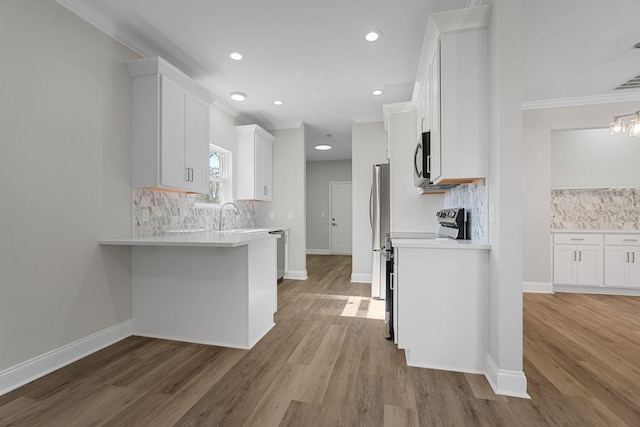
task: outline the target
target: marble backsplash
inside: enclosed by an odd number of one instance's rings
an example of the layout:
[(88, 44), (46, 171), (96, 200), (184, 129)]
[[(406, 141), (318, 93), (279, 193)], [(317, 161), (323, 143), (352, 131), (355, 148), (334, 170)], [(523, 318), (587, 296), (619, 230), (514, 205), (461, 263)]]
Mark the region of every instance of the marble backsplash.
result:
[(467, 215), (468, 226), (470, 230), (469, 234), (471, 239), (484, 243), (488, 243), (487, 224), (487, 188), (485, 180), (480, 180), (473, 183), (460, 185), (451, 189), (444, 195), (444, 208), (451, 208), (464, 207)]
[(551, 228), (556, 230), (569, 229), (602, 230), (616, 230), (623, 229), (636, 230), (640, 229), (640, 189), (611, 190), (607, 189), (565, 189), (563, 190), (551, 190)]
[[(195, 195), (143, 189), (133, 189), (133, 237), (146, 237), (163, 235), (168, 232), (180, 230), (217, 230), (219, 219), (220, 209), (195, 203)], [(247, 201), (235, 201), (239, 209), (239, 215), (232, 206), (226, 206), (223, 212), (223, 229), (246, 228), (251, 228), (255, 226), (255, 207), (253, 202)]]

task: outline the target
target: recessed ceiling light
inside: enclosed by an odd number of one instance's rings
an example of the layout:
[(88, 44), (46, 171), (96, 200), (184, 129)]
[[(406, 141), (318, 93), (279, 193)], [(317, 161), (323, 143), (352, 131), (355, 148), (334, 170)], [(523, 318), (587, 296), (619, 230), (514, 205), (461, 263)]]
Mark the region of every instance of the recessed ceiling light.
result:
[(243, 55), (239, 52), (234, 51), (230, 52), (229, 51), (228, 55), (232, 60), (239, 61), (243, 59)]
[(230, 98), (235, 101), (242, 101), (246, 100), (247, 96), (245, 93), (237, 91), (234, 91), (230, 93)]
[(372, 95), (377, 96), (383, 95), (382, 94), (386, 91), (379, 89), (377, 89), (372, 91)]
[(333, 149), (331, 145), (323, 144), (318, 144), (320, 145), (316, 145), (313, 147), (317, 150), (321, 150), (321, 151)]
[(281, 100), (276, 100), (272, 102), (274, 103), (274, 104), (278, 106), (282, 105), (285, 103)]
[(370, 42), (371, 42), (378, 40), (381, 36), (382, 38), (382, 32), (379, 30), (371, 30), (373, 31), (369, 31), (365, 36), (365, 39)]

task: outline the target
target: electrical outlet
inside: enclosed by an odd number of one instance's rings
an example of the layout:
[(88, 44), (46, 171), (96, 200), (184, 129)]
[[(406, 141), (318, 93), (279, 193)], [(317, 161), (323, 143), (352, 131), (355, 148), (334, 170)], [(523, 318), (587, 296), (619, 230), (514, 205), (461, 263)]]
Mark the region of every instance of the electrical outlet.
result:
[(495, 206), (494, 204), (490, 204), (489, 207), (489, 222), (492, 224), (496, 223), (495, 222)]
[(289, 211), (291, 212), (288, 212), (288, 219), (293, 219), (293, 212)]
[(321, 214), (321, 218), (325, 218), (325, 214), (323, 211)]
[(270, 212), (269, 214), (269, 218), (272, 220), (275, 219), (275, 212)]

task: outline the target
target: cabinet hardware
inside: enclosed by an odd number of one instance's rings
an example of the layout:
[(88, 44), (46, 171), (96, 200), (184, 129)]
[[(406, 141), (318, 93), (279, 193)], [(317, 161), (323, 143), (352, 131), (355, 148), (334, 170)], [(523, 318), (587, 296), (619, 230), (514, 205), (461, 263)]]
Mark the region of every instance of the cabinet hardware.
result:
[(578, 261), (581, 261), (581, 251), (578, 251)]
[(635, 263), (635, 252), (631, 252), (631, 262), (634, 263)]
[(629, 252), (626, 252), (626, 263), (629, 263), (630, 261), (630, 257)]
[(623, 239), (623, 241), (628, 242), (636, 242), (639, 240), (635, 239)]
[(577, 251), (573, 251), (573, 261), (577, 261)]
[(431, 174), (431, 156), (429, 156), (431, 155), (427, 156), (427, 173)]
[(189, 182), (189, 168), (185, 168), (185, 181), (188, 182)]
[(395, 280), (395, 273), (391, 272), (393, 273), (390, 273), (390, 290), (394, 290), (395, 288), (394, 284)]
[(584, 241), (584, 238), (572, 238), (569, 240), (574, 241)]
[(266, 197), (267, 193), (267, 186), (263, 186), (263, 195), (265, 195)]

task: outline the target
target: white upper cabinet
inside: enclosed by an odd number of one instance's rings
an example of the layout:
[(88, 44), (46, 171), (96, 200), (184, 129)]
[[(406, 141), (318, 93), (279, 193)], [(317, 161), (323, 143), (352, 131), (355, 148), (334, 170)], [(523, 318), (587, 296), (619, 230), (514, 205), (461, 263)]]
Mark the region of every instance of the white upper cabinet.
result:
[(413, 99), (417, 103), (423, 96), (428, 105), (424, 111), (429, 113), (425, 118), (431, 133), (430, 161), (432, 181), (437, 184), (467, 183), (488, 176), (488, 50), (487, 29), (491, 9), (490, 5), (434, 14), (430, 15), (423, 45)]
[(257, 125), (235, 126), (237, 141), (237, 173), (234, 175), (237, 183), (237, 200), (247, 200), (272, 201), (272, 144), (275, 138)]
[(208, 94), (188, 77), (160, 58), (146, 58), (126, 63), (133, 78), (133, 187), (138, 188), (148, 188), (193, 193), (204, 193), (208, 192), (209, 107), (206, 101)]

